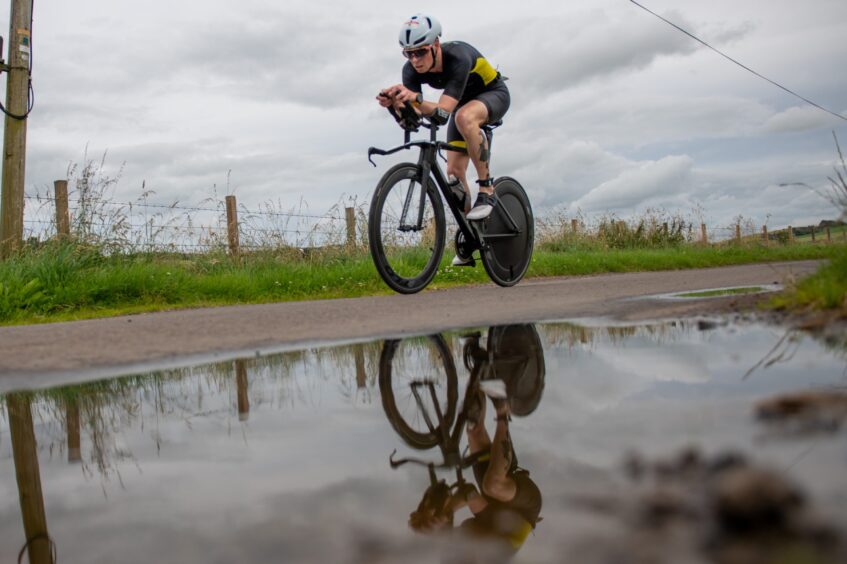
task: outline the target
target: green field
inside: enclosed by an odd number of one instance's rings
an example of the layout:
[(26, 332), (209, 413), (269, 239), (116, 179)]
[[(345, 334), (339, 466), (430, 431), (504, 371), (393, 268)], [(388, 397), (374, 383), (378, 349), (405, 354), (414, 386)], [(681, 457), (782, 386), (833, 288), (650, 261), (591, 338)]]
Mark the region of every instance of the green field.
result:
[[(0, 324), (20, 324), (100, 317), (160, 310), (221, 305), (349, 297), (391, 293), (378, 276), (366, 251), (313, 253), (305, 257), (299, 254), (266, 252), (247, 255), (237, 264), (224, 254), (182, 255), (157, 254), (105, 255), (96, 248), (65, 244), (46, 246), (0, 263)], [(662, 248), (626, 249), (572, 248), (568, 250), (536, 250), (527, 277), (535, 277), (698, 268), (773, 261), (834, 258), (845, 255), (846, 245), (746, 246), (703, 246), (686, 244)], [(446, 253), (442, 267), (430, 287), (434, 289), (467, 284), (491, 284), (482, 268), (449, 267), (450, 254)]]

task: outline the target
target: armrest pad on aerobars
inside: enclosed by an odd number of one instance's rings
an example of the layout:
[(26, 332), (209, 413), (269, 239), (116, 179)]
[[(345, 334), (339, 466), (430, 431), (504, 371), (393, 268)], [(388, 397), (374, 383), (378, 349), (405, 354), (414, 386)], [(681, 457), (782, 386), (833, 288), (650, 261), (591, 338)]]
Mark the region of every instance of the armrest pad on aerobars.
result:
[(438, 107), (436, 109), (430, 117), (430, 120), (437, 125), (441, 126), (447, 123), (450, 117), (451, 113), (442, 108)]

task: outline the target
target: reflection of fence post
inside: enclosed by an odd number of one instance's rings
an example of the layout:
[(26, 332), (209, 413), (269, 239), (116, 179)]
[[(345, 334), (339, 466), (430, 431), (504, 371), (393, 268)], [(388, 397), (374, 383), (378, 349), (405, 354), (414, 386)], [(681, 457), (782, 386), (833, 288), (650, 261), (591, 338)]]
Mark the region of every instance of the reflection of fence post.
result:
[(365, 359), (364, 358), (363, 346), (359, 345), (355, 347), (355, 358), (356, 374), (357, 388), (362, 389), (366, 387)]
[(355, 246), (356, 242), (356, 234), (355, 230), (356, 226), (355, 210), (351, 207), (345, 208), (346, 222), (347, 246), (351, 248)]
[(81, 433), (79, 408), (78, 403), (74, 400), (70, 400), (66, 402), (66, 424), (68, 457), (68, 462), (77, 462), (81, 461)]
[(701, 242), (704, 244), (708, 244), (708, 238), (706, 225), (705, 223), (701, 223)]
[(13, 455), (20, 501), (21, 512), (27, 543), (29, 562), (52, 564), (53, 560), (47, 528), (40, 477), (36, 443), (29, 400), (13, 392), (6, 397)]
[(793, 227), (789, 225), (787, 229), (788, 231), (788, 242), (789, 244), (793, 244), (795, 242), (794, 235)]
[(767, 246), (769, 242), (769, 238), (767, 226), (763, 224), (762, 229), (762, 233), (763, 243)]
[(228, 195), (226, 199), (227, 227), (229, 248), (230, 254), (234, 257), (239, 257), (239, 231), (237, 215), (237, 207), (235, 195)]
[(59, 239), (69, 237), (70, 233), (70, 225), (68, 203), (68, 199), (67, 180), (54, 180), (55, 200), (55, 211), (56, 217), (57, 235)]
[(249, 413), (250, 409), (248, 391), (248, 383), (246, 365), (244, 360), (235, 360), (237, 392), (237, 404), (239, 419), (241, 421), (246, 421), (249, 417)]
[(735, 227), (735, 234), (736, 242), (741, 245), (741, 230), (740, 223), (737, 223)]

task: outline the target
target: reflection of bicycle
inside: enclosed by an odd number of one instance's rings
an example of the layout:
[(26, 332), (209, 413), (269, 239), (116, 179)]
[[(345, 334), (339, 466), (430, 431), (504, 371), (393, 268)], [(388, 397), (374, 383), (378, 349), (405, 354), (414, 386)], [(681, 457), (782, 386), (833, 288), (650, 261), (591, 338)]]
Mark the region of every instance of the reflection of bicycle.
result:
[[(424, 338), (385, 341), (380, 360), (379, 383), (383, 406), (391, 425), (409, 446), (421, 450), (439, 446), (443, 455), (443, 463), (436, 466), (465, 468), (474, 463), (473, 457), (462, 457), (460, 443), (473, 394), (465, 393), (461, 410), (456, 414), (458, 402), (458, 378), (451, 353), (442, 336), (436, 335)], [(466, 339), (462, 353), (465, 366), (470, 372), (467, 389), (473, 390), (487, 382), (502, 381), (514, 415), (526, 416), (536, 409), (543, 391), (545, 370), (543, 351), (538, 333), (531, 324), (491, 327), (488, 332), (486, 349), (480, 346), (480, 334), (475, 334)], [(394, 460), (392, 455), (392, 467), (409, 462), (427, 465), (432, 463), (417, 459)]]
[[(385, 173), (377, 186), (370, 206), (368, 232), (370, 251), (377, 270), (388, 286), (400, 293), (410, 294), (422, 290), (433, 278), (441, 261), (446, 239), (446, 223), (440, 190), (458, 225), (455, 238), (456, 253), (463, 259), (473, 258), (473, 253), (478, 250), (485, 269), (492, 281), (501, 286), (513, 286), (524, 276), (531, 259), (534, 237), (534, 222), (531, 207), (525, 191), (515, 179), (501, 176), (494, 181), (494, 191), (498, 202), (488, 219), (469, 222), (464, 215), (464, 191), (460, 185), (451, 186), (436, 160), (441, 150), (467, 152), (461, 148), (436, 140), (438, 127), (446, 121), (439, 113), (422, 118), (407, 104), (401, 116), (389, 108), (406, 131), (404, 144), (387, 151), (371, 147), (368, 151), (369, 160), (374, 155), (389, 155), (404, 149), (420, 148), (418, 163), (403, 163), (396, 165)], [(430, 130), (430, 141), (410, 141), (410, 131), (417, 131), (421, 126)], [(483, 127), (490, 149), (496, 123)]]

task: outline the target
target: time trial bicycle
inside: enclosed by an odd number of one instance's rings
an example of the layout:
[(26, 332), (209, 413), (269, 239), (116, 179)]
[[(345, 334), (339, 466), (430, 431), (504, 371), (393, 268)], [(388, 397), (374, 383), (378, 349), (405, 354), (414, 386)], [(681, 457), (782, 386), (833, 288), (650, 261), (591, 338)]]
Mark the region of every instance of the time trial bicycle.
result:
[[(376, 187), (369, 210), (368, 235), (370, 252), (378, 273), (388, 286), (399, 293), (412, 294), (424, 289), (432, 280), (440, 266), (445, 246), (447, 228), (442, 196), (454, 216), (457, 226), (454, 239), (456, 252), (459, 257), (476, 262), (473, 254), (477, 252), (490, 279), (500, 286), (512, 286), (521, 280), (530, 264), (534, 242), (534, 219), (529, 200), (522, 186), (513, 178), (506, 176), (495, 178), (494, 189), (497, 205), (486, 219), (471, 222), (464, 217), (465, 193), (460, 183), (450, 184), (437, 160), (442, 150), (467, 153), (466, 149), (437, 140), (437, 129), (446, 123), (448, 116), (439, 111), (431, 116), (420, 116), (408, 102), (398, 114), (392, 107), (387, 108), (405, 131), (404, 144), (388, 150), (368, 148), (368, 158), (373, 165), (373, 155), (388, 155), (417, 147), (420, 151), (417, 163), (407, 162), (395, 165), (384, 174)], [(411, 133), (417, 132), (422, 127), (430, 130), (429, 140), (411, 140)], [(482, 127), (491, 148), (494, 130), (501, 122)]]

